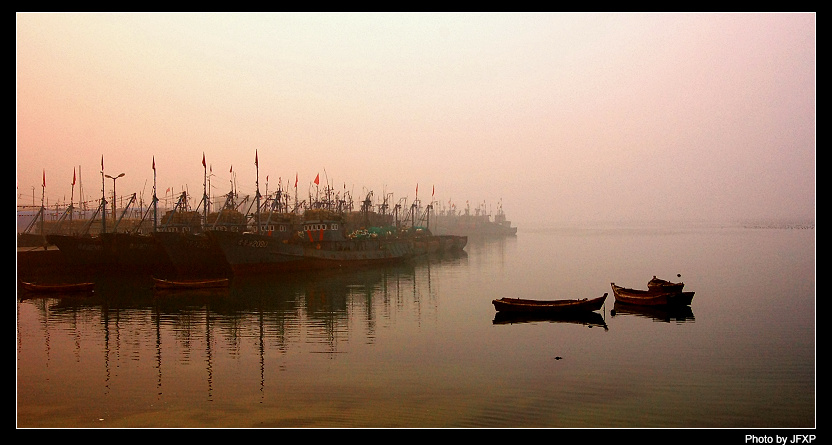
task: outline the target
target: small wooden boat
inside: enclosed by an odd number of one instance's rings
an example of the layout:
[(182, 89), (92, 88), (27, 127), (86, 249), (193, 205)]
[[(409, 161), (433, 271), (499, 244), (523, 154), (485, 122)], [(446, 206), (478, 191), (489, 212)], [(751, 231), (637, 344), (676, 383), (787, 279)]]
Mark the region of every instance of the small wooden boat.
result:
[(603, 296), (591, 299), (553, 300), (534, 300), (514, 298), (506, 298), (496, 299), (492, 301), (495, 308), (498, 312), (547, 313), (574, 312), (584, 311), (589, 312), (597, 310), (601, 308), (608, 294), (604, 292)]
[(229, 287), (229, 278), (201, 279), (177, 280), (170, 280), (153, 277), (154, 283), (154, 288), (160, 290), (185, 289), (199, 289), (214, 288)]
[(676, 283), (661, 279), (659, 279), (655, 276), (648, 282), (648, 290), (656, 292), (682, 292), (684, 286), (683, 282)]
[(31, 292), (44, 293), (56, 293), (79, 292), (90, 292), (94, 291), (94, 283), (90, 282), (53, 284), (38, 284), (20, 281), (23, 289)]
[(662, 292), (638, 290), (621, 287), (611, 283), (615, 301), (637, 305), (653, 306), (670, 305), (690, 305), (695, 292)]

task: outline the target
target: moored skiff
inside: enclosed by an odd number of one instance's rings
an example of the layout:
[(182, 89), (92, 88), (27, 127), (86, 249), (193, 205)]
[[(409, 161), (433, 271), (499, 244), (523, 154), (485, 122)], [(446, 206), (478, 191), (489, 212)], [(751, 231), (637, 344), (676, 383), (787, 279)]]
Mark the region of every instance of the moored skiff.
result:
[(159, 290), (182, 289), (199, 289), (212, 288), (229, 287), (229, 278), (202, 279), (180, 280), (170, 280), (153, 277), (154, 284), (154, 288)]
[(629, 304), (654, 306), (655, 305), (690, 305), (695, 292), (662, 292), (638, 290), (621, 287), (611, 283), (615, 301), (618, 301)]
[(31, 292), (46, 293), (86, 292), (90, 292), (94, 290), (94, 283), (90, 282), (56, 284), (39, 284), (21, 281), (21, 286), (26, 290)]
[(608, 294), (604, 292), (603, 296), (591, 299), (553, 300), (534, 300), (514, 298), (502, 298), (491, 301), (498, 312), (549, 313), (584, 311), (588, 312), (597, 310), (601, 308)]

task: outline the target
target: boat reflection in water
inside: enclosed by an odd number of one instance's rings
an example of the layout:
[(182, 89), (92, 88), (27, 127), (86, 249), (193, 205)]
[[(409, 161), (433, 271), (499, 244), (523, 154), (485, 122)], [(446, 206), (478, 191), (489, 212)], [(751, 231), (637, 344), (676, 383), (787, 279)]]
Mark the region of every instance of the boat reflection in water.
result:
[(657, 322), (664, 322), (668, 323), (674, 321), (677, 323), (694, 322), (695, 320), (693, 312), (690, 306), (684, 305), (648, 306), (643, 306), (623, 303), (616, 300), (613, 308), (610, 312), (611, 316), (628, 315), (632, 315), (642, 317), (649, 318)]
[[(79, 314), (99, 314), (103, 322), (84, 328), (85, 335), (101, 335), (110, 339), (111, 330), (131, 329), (131, 335), (170, 335), (167, 330), (174, 329), (177, 344), (186, 344), (196, 348), (212, 347), (215, 338), (222, 337), (225, 343), (234, 344), (253, 335), (265, 335), (261, 340), (281, 344), (281, 350), (294, 341), (313, 346), (320, 352), (338, 352), (341, 342), (347, 341), (349, 331), (374, 331), (373, 324), (408, 306), (430, 304), (436, 291), (430, 285), (431, 269), (446, 265), (465, 264), (468, 254), (460, 254), (425, 258), (400, 264), (338, 271), (320, 271), (294, 274), (233, 276), (225, 287), (155, 289), (156, 284), (152, 277), (145, 274), (119, 275), (107, 273), (88, 278), (95, 280), (95, 292), (84, 298), (62, 298), (60, 294), (38, 299), (39, 316), (50, 319), (46, 325), (57, 326), (63, 321), (72, 326)], [(31, 293), (19, 288), (19, 298), (22, 302)], [(158, 348), (172, 344), (158, 339)], [(155, 325), (151, 328), (142, 321), (151, 319)], [(137, 326), (128, 326), (128, 320), (137, 320)], [(368, 326), (352, 326), (357, 321)]]
[(609, 330), (604, 317), (598, 312), (583, 311), (559, 313), (538, 313), (530, 312), (526, 313), (516, 312), (501, 312), (496, 313), (493, 324), (509, 324), (538, 322), (567, 323), (583, 325), (590, 328), (597, 327), (601, 327), (605, 330)]

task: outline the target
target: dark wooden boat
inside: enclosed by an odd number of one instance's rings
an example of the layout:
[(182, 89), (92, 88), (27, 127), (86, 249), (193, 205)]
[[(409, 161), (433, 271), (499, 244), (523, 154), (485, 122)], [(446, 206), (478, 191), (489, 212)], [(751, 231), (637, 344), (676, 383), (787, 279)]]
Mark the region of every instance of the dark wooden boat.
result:
[(229, 278), (198, 279), (178, 280), (170, 280), (153, 277), (154, 284), (154, 288), (160, 290), (183, 289), (197, 289), (216, 288), (229, 287)]
[(618, 301), (629, 304), (648, 306), (677, 305), (690, 305), (695, 292), (662, 292), (638, 290), (621, 287), (611, 283), (615, 301)]
[(654, 276), (648, 283), (648, 290), (656, 292), (682, 292), (684, 286), (683, 282), (676, 283), (661, 279)]
[(90, 292), (94, 291), (94, 283), (90, 282), (54, 284), (39, 284), (21, 281), (21, 285), (23, 289), (31, 292), (44, 293), (56, 293), (79, 292)]
[(498, 312), (540, 313), (582, 312), (589, 312), (597, 310), (601, 308), (608, 294), (604, 292), (604, 296), (590, 299), (554, 300), (535, 300), (512, 298), (503, 298), (491, 301)]

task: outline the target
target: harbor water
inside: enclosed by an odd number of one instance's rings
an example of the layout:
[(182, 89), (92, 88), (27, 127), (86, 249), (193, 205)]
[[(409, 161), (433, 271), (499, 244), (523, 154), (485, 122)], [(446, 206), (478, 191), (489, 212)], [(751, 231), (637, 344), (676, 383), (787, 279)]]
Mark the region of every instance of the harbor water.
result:
[[(422, 258), (394, 266), (287, 276), (233, 276), (230, 288), (154, 292), (150, 275), (129, 272), (90, 273), (95, 293), (35, 296), (16, 289), (17, 427), (24, 428), (458, 428), (673, 429), (815, 428), (817, 419), (815, 230), (813, 226), (689, 224), (596, 224), (519, 229), (515, 238), (470, 239), (463, 254)], [(496, 322), (493, 298), (566, 299), (596, 297), (609, 292), (599, 324), (538, 321)], [(682, 282), (695, 296), (689, 310), (681, 312), (617, 310), (609, 283), (644, 289), (652, 276)], [(34, 278), (56, 281), (82, 278), (77, 274)]]

